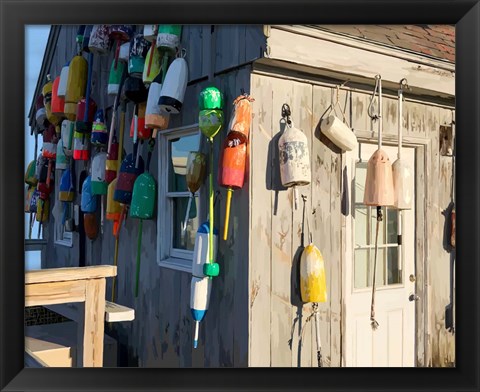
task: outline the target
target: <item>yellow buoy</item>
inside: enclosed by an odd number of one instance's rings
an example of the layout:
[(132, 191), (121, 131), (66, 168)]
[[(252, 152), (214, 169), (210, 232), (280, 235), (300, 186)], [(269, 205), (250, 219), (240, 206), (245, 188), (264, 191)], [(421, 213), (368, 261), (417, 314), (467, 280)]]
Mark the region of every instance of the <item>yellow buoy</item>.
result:
[(311, 242), (304, 250), (301, 256), (300, 265), (300, 285), (301, 297), (303, 302), (327, 302), (327, 293), (325, 267), (323, 257), (319, 249)]
[(71, 121), (76, 121), (77, 105), (81, 98), (85, 97), (87, 80), (87, 62), (81, 55), (77, 55), (71, 60), (69, 68), (67, 86), (65, 98), (64, 113), (67, 119)]

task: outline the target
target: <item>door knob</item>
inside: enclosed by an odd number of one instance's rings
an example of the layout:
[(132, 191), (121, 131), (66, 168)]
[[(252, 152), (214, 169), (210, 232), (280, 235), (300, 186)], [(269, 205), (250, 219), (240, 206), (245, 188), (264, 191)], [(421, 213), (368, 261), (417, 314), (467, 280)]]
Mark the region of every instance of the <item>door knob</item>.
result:
[(409, 300), (410, 302), (417, 301), (421, 298), (417, 295), (412, 293), (409, 296)]

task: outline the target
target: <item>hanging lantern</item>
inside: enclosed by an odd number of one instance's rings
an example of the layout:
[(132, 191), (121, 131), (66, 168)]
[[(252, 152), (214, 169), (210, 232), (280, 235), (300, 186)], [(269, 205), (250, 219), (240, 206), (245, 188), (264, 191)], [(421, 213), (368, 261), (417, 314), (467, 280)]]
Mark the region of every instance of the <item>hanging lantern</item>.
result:
[(50, 159), (55, 159), (56, 155), (58, 139), (56, 133), (55, 128), (51, 123), (46, 130), (42, 134), (43, 137), (42, 154), (45, 158)]
[(172, 62), (167, 71), (158, 102), (162, 111), (174, 114), (178, 114), (182, 108), (183, 102), (188, 80), (188, 67), (187, 63), (183, 57), (179, 57)]
[(344, 151), (351, 151), (355, 149), (358, 143), (355, 135), (353, 131), (343, 122), (339, 118), (334, 115), (329, 115), (326, 119), (322, 120), (321, 125), (321, 129), (322, 133), (338, 147)]
[(199, 114), (199, 127), (203, 134), (208, 138), (212, 138), (219, 132), (222, 127), (224, 119), (223, 110), (201, 110)]
[(74, 127), (75, 123), (72, 121), (68, 120), (64, 120), (62, 123), (61, 128), (61, 139), (63, 143), (63, 146), (65, 155), (69, 157), (73, 155), (73, 148), (72, 150), (73, 142)]
[(161, 63), (162, 59), (161, 52), (157, 49), (155, 45), (151, 45), (147, 53), (143, 70), (142, 80), (146, 86), (150, 85), (155, 78), (160, 74), (161, 70)]
[(144, 37), (147, 41), (152, 42), (150, 43), (156, 42), (158, 31), (158, 25), (144, 25), (143, 31)]
[(142, 78), (144, 68), (145, 64), (145, 58), (147, 54), (150, 44), (147, 40), (145, 40), (142, 34), (136, 34), (131, 43), (128, 64), (128, 71), (130, 76), (137, 78)]
[(78, 55), (71, 60), (68, 73), (67, 89), (66, 90), (64, 111), (65, 115), (68, 120), (75, 121), (77, 112), (77, 104), (81, 98), (85, 96), (87, 79), (87, 61), (82, 56)]
[(96, 154), (92, 161), (92, 172), (91, 187), (93, 195), (106, 195), (108, 190), (108, 184), (105, 180), (106, 160), (107, 155), (106, 152), (101, 152)]
[(302, 252), (300, 263), (300, 285), (301, 297), (303, 302), (327, 302), (326, 273), (325, 272), (324, 259), (319, 249), (311, 242)]
[(116, 177), (118, 169), (120, 165), (118, 160), (119, 154), (119, 145), (115, 140), (111, 146), (110, 152), (107, 156), (106, 164), (105, 179), (109, 185)]
[(42, 94), (41, 94), (37, 97), (36, 102), (36, 122), (40, 130), (42, 130), (46, 128), (46, 124), (45, 124), (47, 119), (46, 114), (46, 110), (44, 104), (44, 99)]
[(75, 130), (74, 135), (73, 160), (81, 160), (85, 161), (89, 160), (90, 156), (90, 150), (89, 152), (90, 144), (90, 134), (86, 133), (80, 133)]
[(181, 25), (159, 25), (158, 28), (156, 43), (157, 48), (162, 51), (167, 51), (175, 53), (180, 46), (182, 27)]
[(87, 133), (91, 132), (92, 128), (92, 124), (95, 118), (95, 112), (96, 114), (97, 105), (91, 97), (89, 100), (88, 109), (87, 106), (87, 102), (86, 98), (82, 98), (78, 103), (77, 107), (77, 111), (75, 127), (76, 131), (80, 133)]
[(102, 146), (106, 146), (108, 142), (108, 136), (109, 138), (107, 127), (104, 120), (104, 115), (103, 110), (99, 109), (96, 113), (94, 117), (94, 121), (92, 126), (92, 130), (91, 141), (93, 145)]
[(113, 59), (109, 75), (107, 90), (108, 95), (117, 95), (119, 90), (123, 74), (126, 66), (124, 62), (118, 62), (115, 68), (115, 62)]
[(63, 173), (60, 181), (59, 190), (59, 200), (63, 202), (73, 202), (75, 195), (73, 183), (72, 178), (72, 174), (71, 169), (67, 168)]
[(135, 162), (136, 160), (134, 154), (128, 154), (124, 160), (122, 161), (114, 195), (114, 200), (126, 205), (130, 205), (131, 203), (133, 189), (135, 181), (140, 174), (144, 172), (144, 162), (141, 156), (138, 165), (135, 169)]
[(57, 144), (56, 157), (55, 168), (58, 170), (65, 170), (69, 165), (69, 163), (66, 156), (64, 152), (63, 141), (64, 140), (60, 139)]
[(207, 87), (200, 92), (199, 99), (199, 111), (208, 110), (219, 110), (223, 109), (224, 105), (224, 98), (222, 93), (215, 87)]
[(403, 88), (407, 86), (405, 78), (400, 83), (400, 88), (398, 91), (398, 150), (397, 159), (392, 166), (392, 171), (394, 190), (394, 204), (397, 209), (411, 209), (413, 202), (413, 194), (414, 190), (413, 177), (410, 167), (407, 161), (401, 157), (403, 136)]
[(292, 122), (289, 120), (290, 112), (288, 105), (284, 104), (282, 111), (284, 116), (287, 120), (285, 129), (278, 142), (281, 179), (283, 187), (293, 187), (294, 193), (295, 209), (297, 209), (298, 199), (297, 191), (296, 187), (308, 185), (311, 180), (311, 173), (308, 140), (305, 134), (300, 130), (294, 127)]
[(149, 128), (164, 130), (168, 128), (169, 120), (169, 114), (162, 112), (158, 103), (162, 87), (161, 80), (161, 74), (156, 76), (156, 77), (150, 85), (148, 92), (148, 96), (146, 108), (145, 121), (145, 126)]
[(44, 98), (44, 102), (46, 113), (47, 119), (51, 124), (56, 125), (58, 124), (60, 119), (52, 112), (52, 98), (53, 82), (51, 81), (51, 77), (49, 73), (47, 76), (47, 83), (43, 86), (42, 93), (42, 94)]
[(97, 208), (97, 200), (96, 196), (92, 192), (92, 184), (91, 177), (89, 174), (84, 181), (82, 186), (81, 199), (81, 211), (88, 213), (94, 213)]
[[(138, 121), (137, 119), (138, 136), (137, 134), (138, 139), (144, 140), (149, 139), (152, 135), (152, 129), (145, 127), (145, 122), (146, 102), (143, 102), (138, 104)], [(134, 137), (134, 117), (133, 117), (131, 122), (130, 131), (130, 137)]]
[(58, 88), (60, 81), (60, 77), (56, 77), (53, 83), (52, 90), (52, 95), (51, 106), (52, 114), (60, 118), (64, 116), (64, 99), (58, 96)]
[(91, 53), (100, 55), (104, 55), (109, 53), (110, 45), (110, 39), (109, 35), (110, 35), (109, 25), (93, 25), (90, 35), (88, 44), (88, 48)]
[[(204, 266), (209, 262), (209, 223), (205, 222), (198, 228), (195, 241), (193, 256), (191, 290), (190, 305), (192, 316), (195, 322), (194, 345), (195, 349), (198, 345), (198, 340), (199, 324), (203, 319), (208, 309), (211, 290), (211, 279), (203, 274)], [(218, 231), (215, 227), (213, 234), (213, 244), (214, 260), (217, 255)]]
[(36, 176), (36, 160), (32, 160), (27, 167), (27, 169), (24, 178), (25, 183), (30, 186), (36, 186), (38, 182), (38, 180)]

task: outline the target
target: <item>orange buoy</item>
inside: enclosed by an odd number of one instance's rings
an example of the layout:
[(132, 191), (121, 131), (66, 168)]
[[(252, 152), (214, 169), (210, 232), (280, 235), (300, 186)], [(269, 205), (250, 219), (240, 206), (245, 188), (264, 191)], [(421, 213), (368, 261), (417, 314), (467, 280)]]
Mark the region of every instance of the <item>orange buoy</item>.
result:
[[(137, 138), (143, 140), (149, 139), (152, 135), (152, 129), (146, 127), (145, 120), (146, 106), (146, 102), (138, 103), (138, 118), (137, 123), (138, 131)], [(130, 137), (134, 137), (135, 119), (133, 115), (131, 122), (130, 131)]]

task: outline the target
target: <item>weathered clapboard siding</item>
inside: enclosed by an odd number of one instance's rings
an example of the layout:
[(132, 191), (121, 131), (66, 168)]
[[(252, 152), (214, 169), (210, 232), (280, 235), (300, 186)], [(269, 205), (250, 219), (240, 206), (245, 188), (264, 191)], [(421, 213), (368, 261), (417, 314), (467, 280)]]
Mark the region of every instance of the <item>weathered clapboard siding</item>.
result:
[[(249, 238), (248, 234), (250, 189), (247, 179), (244, 188), (234, 192), (232, 204), (229, 237), (228, 241), (219, 240), (218, 261), (221, 266), (221, 275), (214, 280), (209, 311), (201, 327), (199, 346), (195, 351), (192, 347), (193, 322), (189, 308), (191, 274), (157, 266), (157, 228), (156, 220), (144, 221), (141, 254), (140, 287), (138, 299), (134, 297), (138, 220), (128, 218), (121, 229), (119, 249), (116, 302), (135, 309), (136, 317), (132, 322), (107, 325), (107, 332), (118, 340), (121, 366), (165, 367), (216, 367), (233, 366), (244, 367), (248, 365), (249, 259)], [(216, 67), (210, 60), (211, 56), (211, 26), (184, 26), (182, 42), (187, 51), (186, 58), (189, 65), (189, 80), (193, 83), (187, 87), (182, 114), (171, 117), (170, 128), (198, 123), (198, 95), (203, 88), (213, 84), (224, 92), (226, 105), (224, 112), (227, 124), (232, 111), (232, 102), (243, 90), (248, 93), (250, 89), (250, 66), (234, 67), (253, 59), (253, 53), (260, 53), (248, 45), (260, 48), (263, 42), (258, 32), (259, 26), (244, 26), (241, 35), (231, 36), (231, 29), (223, 29), (223, 44), (217, 43), (216, 50), (226, 54), (231, 52), (232, 58), (222, 57), (227, 62)], [(45, 233), (48, 243), (47, 249), (43, 256), (45, 267), (76, 266), (80, 261), (80, 243), (78, 231), (73, 233), (73, 248), (53, 245), (54, 219), (52, 218)], [(114, 244), (111, 221), (105, 220), (103, 230), (95, 241), (86, 240), (84, 264), (113, 264)], [(77, 26), (64, 26), (61, 30), (50, 72), (54, 78), (59, 74), (63, 65), (74, 55)], [(99, 105), (112, 106), (113, 96), (102, 102), (101, 92), (105, 92), (113, 53), (104, 57), (94, 56), (93, 71), (92, 97)], [(129, 132), (133, 111), (133, 104), (127, 104), (124, 149), (130, 153), (133, 147)], [(220, 187), (221, 195), (216, 207), (216, 227), (223, 227), (226, 191)], [(244, 48), (242, 57), (226, 49), (233, 39), (245, 40), (247, 34), (251, 41), (242, 44)], [(159, 134), (150, 169), (152, 175), (158, 179), (158, 146), (161, 138)], [(216, 162), (226, 133), (225, 129), (215, 138), (214, 153)], [(77, 191), (79, 178), (85, 165), (76, 162)], [(216, 69), (223, 72), (217, 77), (209, 82), (205, 78)], [(107, 282), (107, 299), (111, 299), (111, 282)], [(208, 144), (202, 140), (201, 149), (208, 153)], [(204, 197), (208, 194), (205, 185), (201, 191)], [(76, 195), (75, 203), (80, 204), (80, 195)], [(100, 223), (100, 206), (96, 214)], [(227, 67), (233, 67), (231, 71), (224, 72)], [(146, 145), (142, 155), (146, 157)]]

